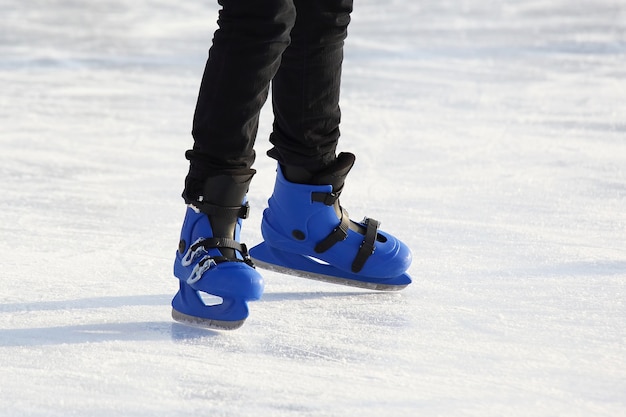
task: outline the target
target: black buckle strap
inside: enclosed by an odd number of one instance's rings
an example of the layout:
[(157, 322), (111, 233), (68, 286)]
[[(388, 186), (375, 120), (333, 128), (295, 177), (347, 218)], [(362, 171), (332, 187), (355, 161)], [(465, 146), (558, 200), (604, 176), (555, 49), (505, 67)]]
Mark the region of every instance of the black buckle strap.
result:
[(212, 238), (206, 238), (198, 242), (191, 246), (190, 250), (194, 251), (203, 246), (206, 249), (222, 249), (226, 248), (238, 251), (243, 256), (243, 260), (236, 258), (231, 258), (223, 256), (210, 257), (217, 263), (225, 262), (227, 261), (244, 262), (253, 267), (255, 267), (249, 255), (247, 247), (244, 243), (237, 242), (236, 240), (228, 238), (210, 237)]
[(206, 238), (192, 245), (191, 249), (192, 251), (202, 246), (206, 249), (216, 248), (219, 249), (227, 248), (236, 250), (244, 254), (245, 249), (246, 249), (245, 244), (240, 243), (233, 239), (227, 238), (213, 237), (209, 237), (211, 238)]
[(249, 217), (250, 209), (248, 202), (243, 205), (239, 206), (229, 206), (225, 207), (212, 204), (204, 202), (194, 202), (193, 205), (197, 207), (201, 212), (207, 215), (221, 216), (230, 217), (234, 217), (243, 219), (247, 219)]
[(316, 253), (321, 253), (326, 251), (332, 247), (335, 244), (346, 239), (348, 235), (350, 220), (347, 212), (345, 209), (341, 208), (342, 217), (339, 225), (333, 229), (333, 231), (324, 239), (317, 244), (314, 249)]
[(340, 193), (334, 192), (329, 193), (319, 192), (312, 192), (311, 195), (311, 200), (314, 202), (320, 202), (328, 206), (330, 206), (334, 204), (338, 199), (340, 195)]
[(365, 218), (363, 223), (367, 226), (367, 228), (364, 239), (352, 264), (351, 268), (354, 273), (358, 273), (363, 267), (368, 258), (374, 253), (375, 247), (374, 243), (376, 239), (380, 222), (376, 220), (368, 218)]

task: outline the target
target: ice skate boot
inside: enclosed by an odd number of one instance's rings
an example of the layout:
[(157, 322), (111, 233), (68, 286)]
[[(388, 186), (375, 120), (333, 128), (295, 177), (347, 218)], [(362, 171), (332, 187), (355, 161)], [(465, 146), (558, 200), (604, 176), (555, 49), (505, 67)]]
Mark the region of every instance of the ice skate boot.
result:
[(300, 168), (279, 165), (273, 194), (268, 202), (269, 206), (264, 212), (261, 228), (264, 241), (250, 250), (250, 254), (257, 266), (274, 271), (330, 282), (376, 290), (400, 290), (412, 282), (406, 271), (411, 264), (411, 252), (406, 245), (393, 236), (378, 230), (379, 222), (366, 217), (360, 224), (350, 220), (347, 211), (340, 206), (339, 199), (345, 179), (355, 160), (354, 154), (341, 153), (331, 165), (319, 173), (311, 174)]
[[(221, 175), (209, 178), (204, 185), (204, 194), (195, 202), (188, 205), (174, 264), (174, 274), (180, 281), (180, 287), (172, 302), (172, 318), (183, 323), (209, 328), (224, 329), (236, 329), (243, 324), (249, 313), (247, 301), (260, 299), (264, 284), (261, 276), (254, 268), (245, 245), (239, 242), (242, 219), (247, 218), (249, 207), (244, 198), (253, 174), (235, 176)], [(204, 303), (202, 293), (210, 295), (219, 302)]]

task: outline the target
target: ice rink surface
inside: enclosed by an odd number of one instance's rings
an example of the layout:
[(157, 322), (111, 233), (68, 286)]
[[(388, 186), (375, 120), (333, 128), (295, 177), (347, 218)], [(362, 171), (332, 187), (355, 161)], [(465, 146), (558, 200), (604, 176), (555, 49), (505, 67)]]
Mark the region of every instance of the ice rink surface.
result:
[[(128, 1), (6, 0), (0, 1), (0, 263), (0, 416), (479, 416), (626, 416), (626, 3), (620, 0), (357, 1), (345, 53), (341, 150), (357, 153), (357, 160), (341, 199), (354, 219), (370, 215), (414, 249), (413, 284), (400, 293), (375, 293), (265, 272), (265, 298), (252, 304), (250, 320), (236, 332), (211, 332), (172, 323), (169, 304), (178, 284), (171, 269), (185, 207), (180, 194), (187, 167), (183, 152), (191, 146), (191, 120), (200, 78), (216, 22), (218, 6), (213, 2)], [(260, 218), (273, 186), (275, 162), (265, 156), (272, 119), (270, 106), (263, 110), (257, 146), (257, 171), (249, 197), (253, 210), (244, 227), (243, 240), (250, 245), (260, 242)]]

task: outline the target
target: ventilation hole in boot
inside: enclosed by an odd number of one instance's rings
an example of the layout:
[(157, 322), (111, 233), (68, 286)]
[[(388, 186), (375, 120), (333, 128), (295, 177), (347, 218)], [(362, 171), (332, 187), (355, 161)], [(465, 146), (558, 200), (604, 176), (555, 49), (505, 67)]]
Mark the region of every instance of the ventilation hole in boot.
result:
[(185, 252), (186, 248), (186, 244), (185, 240), (180, 239), (182, 240), (179, 241), (178, 250), (180, 254), (183, 254)]
[(376, 240), (379, 242), (383, 243), (387, 242), (387, 238), (384, 236), (380, 234), (377, 234), (377, 236)]
[(295, 239), (300, 240), (305, 240), (306, 236), (305, 237), (305, 233), (300, 230), (295, 229), (295, 230), (292, 231), (292, 235)]
[(212, 294), (201, 292), (203, 291), (198, 291), (198, 294), (203, 302), (206, 306), (212, 306), (219, 305), (223, 303), (223, 299), (220, 297)]

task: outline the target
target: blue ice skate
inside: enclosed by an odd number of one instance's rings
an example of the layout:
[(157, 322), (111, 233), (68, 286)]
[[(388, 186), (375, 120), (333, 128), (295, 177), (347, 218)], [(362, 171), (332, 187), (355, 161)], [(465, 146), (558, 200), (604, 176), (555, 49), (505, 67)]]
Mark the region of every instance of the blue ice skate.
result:
[[(376, 290), (400, 290), (412, 282), (406, 271), (411, 264), (411, 253), (408, 247), (394, 236), (378, 230), (379, 222), (368, 218), (359, 223), (350, 220), (347, 211), (340, 206), (338, 198), (341, 193), (345, 179), (355, 160), (354, 155), (343, 152), (329, 168), (307, 179), (307, 183), (290, 182), (285, 177), (284, 168), (279, 165), (273, 194), (269, 201), (269, 206), (264, 212), (261, 228), (264, 242), (252, 248), (249, 253), (257, 266), (279, 272), (323, 281)], [(296, 171), (294, 177), (299, 177)]]
[[(241, 326), (249, 315), (247, 301), (260, 299), (264, 285), (262, 277), (254, 268), (244, 244), (239, 243), (241, 220), (247, 217), (248, 205), (226, 206), (212, 204), (204, 200), (188, 205), (181, 233), (180, 241), (174, 264), (174, 274), (180, 281), (180, 287), (172, 302), (172, 317), (177, 321), (206, 328), (227, 329), (235, 329)], [(203, 300), (202, 293), (208, 294), (219, 301), (207, 303)], [(211, 188), (220, 189), (213, 184)]]

